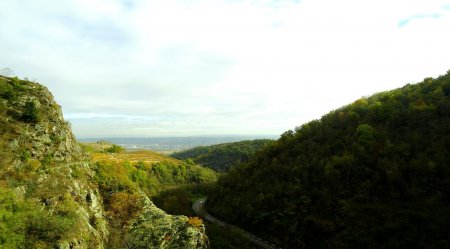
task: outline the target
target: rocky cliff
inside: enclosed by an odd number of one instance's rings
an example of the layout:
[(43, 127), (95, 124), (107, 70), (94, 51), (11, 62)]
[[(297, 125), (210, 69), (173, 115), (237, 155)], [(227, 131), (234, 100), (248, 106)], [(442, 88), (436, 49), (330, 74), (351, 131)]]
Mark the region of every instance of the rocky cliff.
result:
[[(55, 102), (52, 95), (47, 88), (39, 84), (14, 78), (0, 77), (0, 248), (105, 248), (110, 237), (109, 228), (110, 220), (108, 220), (96, 180), (95, 172), (89, 158), (80, 148), (70, 128), (70, 124), (63, 119), (61, 108)], [(142, 205), (135, 221), (126, 229), (131, 248), (207, 248), (207, 241), (203, 227), (195, 227), (189, 224), (187, 217), (172, 217), (157, 208), (142, 194)], [(135, 238), (139, 238), (139, 246), (137, 243)]]

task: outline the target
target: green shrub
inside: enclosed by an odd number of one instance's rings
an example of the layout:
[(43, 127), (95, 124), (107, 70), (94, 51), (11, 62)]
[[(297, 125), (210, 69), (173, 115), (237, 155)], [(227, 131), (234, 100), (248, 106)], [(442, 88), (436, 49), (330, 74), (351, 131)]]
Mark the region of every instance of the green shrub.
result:
[(28, 158), (29, 160), (31, 156), (29, 151), (27, 150), (23, 150), (20, 155), (20, 158), (21, 160), (26, 162), (27, 160), (28, 162)]
[(29, 200), (22, 200), (15, 195), (13, 191), (4, 187), (0, 186), (0, 248), (6, 248), (10, 249), (19, 248), (45, 248), (56, 247), (59, 240), (65, 236), (67, 232), (73, 229), (76, 223), (77, 217), (72, 201), (67, 201), (59, 205), (55, 210), (54, 214), (49, 214), (48, 210), (42, 209), (41, 205), (35, 201)]
[(16, 77), (12, 78), (11, 77), (9, 82), (16, 91), (23, 91), (25, 89), (23, 83), (21, 83), (21, 81)]
[(14, 98), (15, 97), (14, 90), (13, 86), (9, 84), (4, 81), (0, 81), (0, 96), (1, 98), (9, 100)]
[(24, 111), (20, 119), (20, 120), (25, 122), (34, 123), (38, 122), (39, 118), (38, 110), (36, 105), (33, 101), (29, 101), (25, 103)]
[(124, 151), (124, 148), (120, 146), (113, 144), (110, 148), (106, 149), (105, 148), (105, 152), (110, 153), (120, 153)]

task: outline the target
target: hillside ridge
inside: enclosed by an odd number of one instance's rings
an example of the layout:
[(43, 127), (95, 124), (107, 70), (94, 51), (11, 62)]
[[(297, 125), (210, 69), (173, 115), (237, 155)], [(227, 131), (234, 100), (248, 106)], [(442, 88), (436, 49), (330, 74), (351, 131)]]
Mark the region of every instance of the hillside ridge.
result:
[(429, 78), (418, 84), (409, 84), (401, 88), (375, 94), (370, 97), (359, 99), (348, 105), (330, 112), (318, 120), (314, 120), (284, 133), (276, 143), (267, 147), (248, 162), (232, 168), (228, 174), (221, 177), (208, 199), (207, 208), (214, 216), (244, 228), (285, 248), (450, 248), (448, 233), (450, 222), (450, 72), (435, 79)]
[[(156, 207), (138, 187), (114, 194), (113, 199), (106, 199), (99, 187), (98, 163), (93, 163), (88, 154), (81, 149), (73, 134), (69, 123), (64, 120), (60, 106), (56, 104), (52, 95), (45, 86), (25, 80), (1, 76), (0, 83), (0, 248), (19, 248), (121, 248), (121, 244), (113, 245), (111, 241), (121, 241), (136, 248), (207, 248), (208, 240), (202, 225), (192, 226), (186, 216), (171, 216)], [(111, 232), (118, 216), (113, 212), (120, 211), (125, 207), (134, 209), (126, 210), (133, 214), (122, 223), (120, 238), (114, 238), (119, 234)], [(120, 197), (135, 198), (133, 205), (123, 206)], [(116, 191), (120, 190), (113, 186), (105, 185)]]
[(256, 139), (254, 140), (247, 140), (236, 142), (218, 144), (214, 145), (193, 147), (194, 148), (181, 151), (171, 154), (172, 157), (182, 160), (191, 160), (194, 162), (213, 169), (220, 172), (224, 172), (234, 165), (245, 162), (251, 158), (255, 153), (274, 142), (274, 140), (266, 139)]

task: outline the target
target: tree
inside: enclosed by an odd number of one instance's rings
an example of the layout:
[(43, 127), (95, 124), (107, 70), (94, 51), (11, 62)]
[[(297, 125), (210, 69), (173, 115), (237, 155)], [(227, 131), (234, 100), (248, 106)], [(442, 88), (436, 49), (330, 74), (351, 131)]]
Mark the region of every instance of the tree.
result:
[(105, 150), (105, 151), (109, 153), (120, 153), (124, 151), (124, 148), (120, 146), (114, 144), (109, 148)]

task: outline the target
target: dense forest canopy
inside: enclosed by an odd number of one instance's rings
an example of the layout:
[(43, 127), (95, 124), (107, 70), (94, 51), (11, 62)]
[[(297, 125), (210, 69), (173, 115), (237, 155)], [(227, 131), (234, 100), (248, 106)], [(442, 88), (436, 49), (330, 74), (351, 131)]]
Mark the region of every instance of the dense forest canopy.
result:
[(257, 151), (274, 142), (273, 140), (267, 139), (257, 139), (255, 140), (248, 140), (237, 142), (220, 144), (208, 146), (201, 146), (186, 150), (174, 153), (171, 156), (175, 158), (183, 160), (190, 159), (197, 163), (221, 172), (226, 171), (232, 166), (249, 160)]
[(314, 120), (283, 134), (279, 140), (246, 163), (232, 168), (228, 174), (221, 177), (214, 192), (207, 202), (207, 209), (215, 215), (256, 233), (286, 248), (450, 248), (450, 72), (437, 78), (427, 78), (419, 84), (407, 85), (399, 89), (379, 93), (367, 98), (362, 98), (349, 105), (330, 112), (319, 120)]

